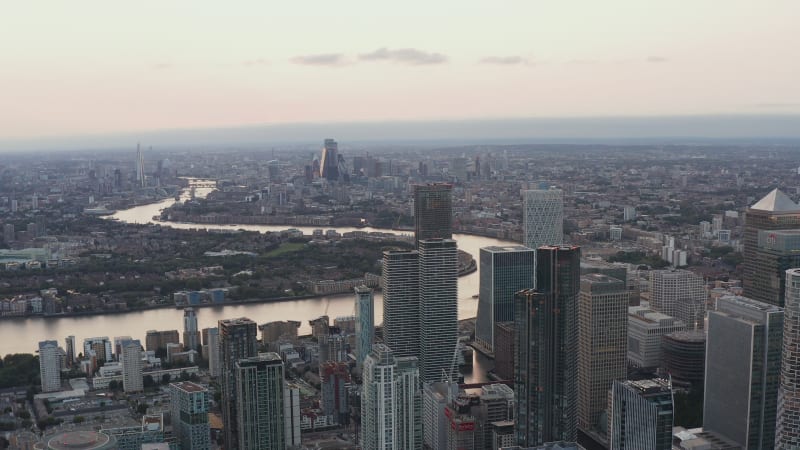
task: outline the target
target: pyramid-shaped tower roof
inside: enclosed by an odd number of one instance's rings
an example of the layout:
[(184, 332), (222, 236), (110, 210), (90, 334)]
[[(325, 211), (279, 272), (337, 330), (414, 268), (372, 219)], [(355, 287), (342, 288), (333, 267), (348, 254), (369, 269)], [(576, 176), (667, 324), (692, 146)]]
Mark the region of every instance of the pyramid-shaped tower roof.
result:
[(760, 200), (750, 207), (750, 209), (772, 212), (800, 212), (800, 206), (789, 198), (785, 193), (776, 188)]

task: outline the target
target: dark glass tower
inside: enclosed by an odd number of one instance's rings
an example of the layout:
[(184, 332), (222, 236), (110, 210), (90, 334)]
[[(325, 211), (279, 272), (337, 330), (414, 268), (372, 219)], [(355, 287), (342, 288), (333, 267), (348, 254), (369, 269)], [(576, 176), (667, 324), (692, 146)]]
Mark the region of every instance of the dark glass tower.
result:
[(332, 139), (325, 139), (320, 164), (320, 176), (330, 181), (337, 181), (339, 178), (339, 170), (338, 143)]
[(452, 185), (444, 183), (433, 183), (435, 184), (414, 185), (415, 238), (418, 247), (420, 240), (433, 239), (452, 239)]
[(218, 323), (222, 378), (222, 407), (224, 430), (225, 448), (237, 448), (238, 427), (237, 422), (237, 407), (235, 374), (236, 364), (240, 359), (255, 357), (257, 353), (257, 326), (255, 322), (247, 318), (220, 320)]
[(577, 410), (578, 298), (580, 286), (580, 248), (572, 246), (544, 246), (537, 249), (536, 290), (531, 289), (520, 291), (516, 296), (515, 320), (517, 335), (515, 377), (515, 387), (517, 402), (516, 426), (517, 444), (526, 447), (559, 440), (572, 441), (576, 440)]

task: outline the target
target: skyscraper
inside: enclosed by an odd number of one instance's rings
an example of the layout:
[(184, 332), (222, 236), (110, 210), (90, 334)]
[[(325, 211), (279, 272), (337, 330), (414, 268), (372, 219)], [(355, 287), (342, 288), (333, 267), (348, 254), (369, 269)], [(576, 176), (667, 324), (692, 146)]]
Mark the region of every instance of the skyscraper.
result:
[(142, 373), (143, 367), (141, 344), (139, 340), (125, 340), (121, 342), (121, 351), (120, 360), (122, 364), (123, 386), (124, 392), (140, 392), (144, 390)]
[(650, 283), (651, 297), (650, 306), (655, 310), (683, 321), (689, 329), (704, 328), (705, 308), (707, 296), (704, 284), (703, 278), (687, 270), (673, 269), (650, 271)]
[(392, 349), (394, 355), (418, 357), (420, 349), (420, 278), (419, 255), (417, 251), (402, 251), (391, 250), (383, 252), (383, 262), (382, 277), (384, 322), (383, 339), (385, 344)]
[(235, 372), (237, 361), (256, 356), (257, 348), (257, 327), (256, 323), (247, 318), (221, 320), (218, 322), (219, 334), (219, 344), (221, 360), (220, 369), (222, 377), (222, 402), (221, 406), (224, 426), (224, 436), (226, 448), (237, 448), (238, 429), (237, 414), (237, 394)]
[(339, 172), (338, 167), (339, 163), (338, 154), (338, 143), (333, 139), (325, 139), (324, 142), (320, 163), (320, 176), (330, 181), (337, 181), (339, 178)]
[(627, 372), (627, 348), (628, 292), (623, 281), (600, 274), (588, 274), (581, 277), (578, 311), (579, 344), (578, 363), (578, 425), (584, 429), (600, 428), (600, 419), (608, 404), (608, 392), (615, 380), (625, 379)]
[(785, 271), (790, 268), (800, 266), (800, 257), (797, 256), (800, 249), (800, 242), (796, 234), (784, 235), (775, 231), (800, 230), (800, 206), (777, 188), (746, 210), (743, 241), (744, 245), (744, 270), (742, 282), (745, 297), (783, 307), (785, 287)]
[(284, 450), (286, 446), (284, 415), (284, 391), (285, 387), (283, 362), (277, 353), (262, 353), (255, 357), (243, 358), (235, 362), (234, 369), (236, 392), (237, 439), (238, 447), (225, 447), (258, 450)]
[(780, 450), (792, 450), (800, 448), (800, 269), (788, 269), (786, 273), (785, 301), (783, 335), (780, 377), (780, 386), (778, 396), (778, 415), (776, 427), (776, 434), (775, 449)]
[(66, 362), (68, 367), (72, 367), (76, 359), (76, 355), (75, 351), (76, 345), (76, 341), (75, 336), (68, 336), (66, 339)]
[(390, 348), (383, 344), (375, 344), (371, 352), (365, 360), (363, 374), (364, 378), (361, 411), (361, 448), (381, 450), (413, 450), (422, 448), (421, 396), (419, 392), (419, 376), (415, 357), (395, 358)]
[(356, 301), (355, 310), (356, 320), (355, 324), (356, 344), (356, 360), (359, 367), (362, 365), (364, 360), (371, 350), (374, 339), (374, 302), (372, 289), (362, 285), (355, 288)]
[(717, 300), (716, 311), (709, 311), (707, 341), (703, 420), (704, 429), (721, 435), (748, 449), (769, 449), (774, 445), (778, 390), (780, 383), (780, 360), (783, 338), (783, 310), (779, 307), (744, 297), (726, 296)]
[(414, 203), (415, 237), (418, 247), (421, 240), (432, 239), (452, 239), (452, 185), (445, 183), (433, 183), (422, 185), (414, 185)]
[(184, 308), (184, 328), (183, 337), (184, 349), (185, 351), (192, 350), (199, 350), (201, 343), (200, 334), (195, 308)]
[(61, 366), (60, 362), (61, 354), (57, 341), (53, 340), (49, 340), (39, 342), (38, 347), (40, 372), (41, 386), (42, 392), (53, 392), (61, 389), (61, 383), (60, 372)]
[(536, 249), (545, 245), (561, 245), (563, 241), (563, 192), (558, 189), (551, 189), (543, 190), (523, 190), (523, 243), (527, 248)]
[(491, 246), (480, 249), (480, 287), (475, 336), (476, 342), (484, 348), (490, 351), (494, 351), (494, 338), (495, 324), (499, 322), (509, 322), (514, 320), (514, 296), (517, 291), (534, 287), (534, 272), (535, 250), (522, 246)]
[(191, 382), (185, 381), (170, 384), (169, 389), (170, 397), (171, 419), (173, 432), (179, 443), (181, 448), (195, 450), (206, 450), (210, 448), (210, 431), (208, 419), (209, 405), (211, 397), (207, 388)]
[(673, 402), (671, 388), (667, 380), (660, 379), (634, 381), (615, 381), (612, 389), (610, 411), (610, 448), (614, 450), (633, 449), (666, 450), (672, 450)]
[(531, 446), (558, 440), (574, 441), (576, 437), (577, 407), (578, 301), (580, 277), (580, 248), (567, 246), (544, 246), (537, 249), (536, 289), (521, 290), (516, 297), (515, 323), (517, 340), (514, 385), (517, 402), (516, 427), (517, 443), (522, 446)]
[(222, 365), (220, 349), (219, 330), (218, 328), (208, 328), (208, 355), (209, 373), (211, 377), (221, 377), (221, 363)]
[(136, 180), (138, 187), (145, 187), (146, 183), (144, 172), (144, 168), (143, 157), (139, 144), (137, 144), (137, 148), (136, 165), (135, 169), (136, 171)]
[(430, 239), (419, 241), (419, 248), (420, 308), (417, 317), (420, 322), (420, 346), (419, 357), (420, 377), (423, 382), (440, 381), (444, 375), (450, 375), (458, 338), (457, 291), (458, 271), (458, 258), (456, 241), (448, 239)]

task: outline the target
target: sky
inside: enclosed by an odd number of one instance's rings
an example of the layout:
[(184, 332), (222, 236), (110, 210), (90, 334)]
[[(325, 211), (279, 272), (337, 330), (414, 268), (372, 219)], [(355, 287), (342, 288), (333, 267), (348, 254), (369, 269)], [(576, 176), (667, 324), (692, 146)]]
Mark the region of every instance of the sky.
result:
[(325, 124), (371, 122), (541, 118), (634, 117), (732, 115), (800, 115), (800, 34), (797, 30), (800, 3), (795, 0), (699, 0), (695, 1), (629, 0), (583, 1), (568, 0), (430, 1), (377, 2), (373, 1), (166, 1), (114, 2), (88, 0), (79, 2), (7, 2), (0, 17), (0, 142), (75, 136), (135, 135), (146, 131), (312, 123)]

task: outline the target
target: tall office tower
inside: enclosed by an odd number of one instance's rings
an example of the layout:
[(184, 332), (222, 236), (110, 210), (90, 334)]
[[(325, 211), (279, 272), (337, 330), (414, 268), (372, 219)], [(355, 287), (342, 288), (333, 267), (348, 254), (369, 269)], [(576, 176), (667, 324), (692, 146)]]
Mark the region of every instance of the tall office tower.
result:
[(440, 381), (444, 375), (451, 376), (458, 336), (457, 288), (458, 276), (458, 257), (456, 241), (448, 239), (419, 240), (420, 308), (417, 316), (420, 323), (420, 346), (419, 357), (420, 377), (423, 382)]
[(408, 449), (422, 449), (421, 396), (419, 392), (419, 374), (416, 357), (395, 358), (391, 349), (383, 344), (375, 344), (371, 352), (365, 360), (363, 372), (363, 390), (361, 398), (361, 448), (393, 450)]
[(514, 385), (517, 402), (516, 427), (517, 443), (522, 446), (531, 446), (558, 440), (574, 441), (576, 437), (577, 410), (578, 301), (580, 281), (580, 248), (565, 246), (542, 246), (537, 251), (536, 290), (530, 289), (517, 293), (516, 300), (515, 323), (517, 342), (516, 349)]
[(584, 429), (602, 429), (606, 427), (600, 425), (600, 419), (608, 404), (608, 392), (615, 380), (625, 379), (627, 374), (627, 346), (628, 294), (626, 286), (623, 281), (600, 274), (589, 274), (581, 276), (578, 310), (579, 347), (578, 360), (578, 426)]
[(509, 322), (514, 320), (514, 296), (517, 291), (534, 287), (534, 272), (535, 250), (522, 246), (491, 246), (480, 249), (480, 285), (475, 338), (477, 343), (490, 352), (494, 351), (495, 342), (494, 338), (495, 324), (499, 322)]
[(139, 144), (137, 144), (137, 148), (136, 165), (135, 169), (136, 171), (136, 179), (138, 187), (145, 187), (146, 183), (144, 172), (144, 167), (143, 156)]
[(445, 239), (452, 239), (452, 185), (444, 183), (433, 183), (422, 185), (414, 185), (414, 208), (415, 230), (415, 239), (418, 247), (420, 241), (434, 238)]
[(660, 450), (672, 450), (673, 404), (672, 391), (668, 381), (659, 379), (636, 381), (614, 381), (609, 407), (610, 411), (610, 450), (637, 449)]
[(56, 340), (48, 340), (39, 342), (38, 346), (41, 386), (42, 392), (52, 392), (61, 390), (61, 380), (60, 376), (61, 364), (61, 353)]
[(420, 278), (419, 255), (417, 251), (400, 251), (390, 250), (383, 252), (382, 282), (384, 319), (383, 340), (386, 345), (392, 349), (394, 355), (401, 357), (409, 356), (418, 357), (420, 349)]
[(786, 271), (785, 303), (781, 364), (780, 373), (780, 386), (778, 396), (778, 413), (775, 446), (777, 450), (792, 450), (800, 448), (800, 269), (790, 269)]
[(800, 266), (800, 243), (795, 230), (800, 230), (800, 206), (777, 188), (746, 210), (743, 241), (744, 245), (744, 270), (742, 282), (745, 296), (752, 299), (776, 305), (783, 306), (785, 287), (785, 274), (787, 269)]
[(320, 163), (320, 176), (330, 181), (337, 181), (339, 178), (339, 172), (338, 168), (339, 164), (338, 153), (338, 143), (332, 139), (325, 139), (322, 151)]
[(285, 397), (284, 365), (279, 355), (275, 353), (262, 353), (255, 357), (240, 359), (234, 363), (234, 370), (237, 400), (236, 405), (238, 446), (225, 448), (235, 448), (259, 450), (284, 450), (286, 445), (283, 401)]
[(417, 357), (398, 357), (394, 359), (396, 363), (395, 376), (397, 401), (396, 406), (397, 411), (395, 428), (398, 430), (396, 449), (421, 450), (423, 445), (422, 404), (422, 396), (420, 390), (420, 380), (418, 362)]
[(536, 249), (545, 245), (561, 245), (563, 241), (563, 192), (558, 189), (550, 189), (546, 190), (523, 190), (523, 243), (527, 248)]
[(258, 346), (257, 339), (257, 327), (256, 323), (247, 318), (221, 320), (218, 322), (219, 336), (220, 362), (222, 397), (222, 402), (221, 406), (224, 426), (224, 436), (226, 448), (237, 448), (238, 428), (236, 379), (234, 375), (237, 361), (256, 356)]
[(113, 355), (112, 344), (108, 337), (93, 337), (84, 339), (84, 347), (83, 352), (84, 356), (88, 355), (92, 351), (94, 351), (98, 361), (111, 362), (113, 361)]
[(191, 382), (185, 381), (170, 384), (169, 388), (172, 426), (173, 432), (181, 448), (186, 449), (208, 450), (211, 446), (210, 439), (210, 429), (208, 419), (209, 405), (211, 397), (207, 388)]
[(201, 336), (198, 327), (198, 323), (195, 308), (184, 308), (184, 330), (183, 335), (184, 351), (197, 350), (201, 347)]
[(635, 367), (653, 369), (661, 366), (662, 358), (662, 336), (687, 329), (684, 322), (662, 313), (657, 312), (643, 306), (628, 307), (628, 363)]
[(364, 360), (371, 350), (374, 340), (374, 301), (372, 289), (364, 285), (355, 287), (356, 301), (355, 310), (356, 320), (355, 324), (356, 344), (356, 361), (359, 368), (362, 365)]
[(120, 360), (122, 365), (123, 385), (124, 392), (141, 392), (144, 390), (142, 373), (143, 367), (141, 344), (139, 340), (126, 340), (121, 343), (121, 351)]
[(284, 390), (284, 416), (286, 447), (290, 448), (301, 445), (301, 412), (299, 391), (299, 387), (295, 384), (287, 383)]
[(76, 342), (75, 336), (68, 336), (66, 339), (66, 361), (68, 367), (72, 367), (75, 361), (77, 356), (75, 352)]
[(397, 385), (395, 379), (396, 362), (390, 348), (382, 344), (375, 344), (372, 351), (365, 360), (363, 372), (363, 386), (361, 412), (361, 447), (377, 450), (399, 450), (400, 448), (397, 444)]
[(703, 278), (687, 270), (673, 269), (650, 271), (650, 283), (651, 297), (650, 306), (655, 310), (683, 321), (689, 329), (704, 329), (705, 308), (707, 296), (704, 284)]
[(716, 311), (709, 311), (707, 343), (703, 419), (704, 430), (713, 432), (733, 441), (746, 449), (769, 449), (774, 445), (778, 390), (780, 383), (780, 360), (783, 337), (783, 310), (776, 306), (739, 296), (724, 296), (716, 301)]
[(218, 328), (208, 328), (208, 355), (209, 373), (211, 377), (221, 377), (222, 365), (220, 349), (219, 330)]

